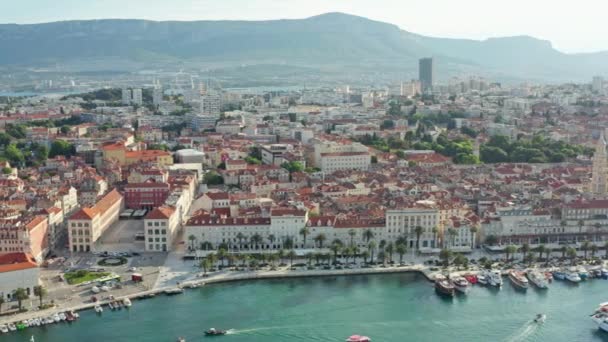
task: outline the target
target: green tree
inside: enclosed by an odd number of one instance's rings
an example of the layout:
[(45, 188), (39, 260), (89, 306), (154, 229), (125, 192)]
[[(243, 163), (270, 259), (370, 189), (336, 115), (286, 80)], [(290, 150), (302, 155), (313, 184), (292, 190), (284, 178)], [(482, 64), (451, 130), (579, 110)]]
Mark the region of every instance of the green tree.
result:
[(526, 259), (527, 254), (530, 252), (530, 247), (528, 243), (524, 243), (519, 249), (519, 250), (522, 254), (522, 260)]
[(416, 235), (416, 250), (419, 251), (419, 244), (420, 238), (424, 230), (423, 227), (419, 226), (416, 226), (414, 230), (414, 231)]
[(368, 242), (368, 249), (370, 252), (370, 263), (373, 263), (374, 261), (374, 253), (377, 247), (376, 242), (372, 240)]
[(191, 250), (194, 250), (194, 245), (196, 240), (196, 236), (191, 234), (191, 235), (188, 236), (188, 241), (189, 239), (190, 246), (189, 246)]
[(403, 244), (397, 244), (396, 247), (396, 252), (397, 252), (399, 256), (399, 260), (400, 264), (403, 264), (403, 257), (407, 251), (407, 249), (405, 245)]
[(580, 247), (584, 254), (584, 258), (586, 261), (587, 257), (587, 253), (591, 246), (590, 242), (588, 241), (584, 241), (581, 245), (581, 247)]
[(577, 252), (575, 248), (571, 247), (569, 247), (566, 253), (568, 257), (571, 261), (571, 264), (574, 265), (577, 256)]
[(29, 298), (25, 289), (23, 288), (17, 288), (13, 294), (13, 298), (15, 298), (18, 302), (18, 306), (20, 312), (22, 309), (22, 302), (27, 299)]
[(365, 239), (366, 243), (369, 243), (370, 240), (373, 239), (375, 234), (374, 233), (371, 229), (366, 229), (363, 233), (363, 238)]
[(287, 255), (287, 256), (290, 260), (290, 268), (293, 268), (293, 261), (296, 257), (297, 255), (295, 251), (294, 250), (290, 250)]
[(10, 162), (15, 164), (19, 164), (23, 163), (25, 159), (23, 154), (21, 150), (19, 150), (15, 144), (11, 144), (6, 147), (4, 154), (5, 158), (9, 160)]
[(223, 177), (216, 172), (214, 171), (209, 171), (204, 175), (203, 179), (203, 183), (207, 184), (208, 185), (219, 185), (224, 184), (224, 180)]
[(66, 141), (62, 140), (55, 140), (51, 145), (51, 147), (49, 153), (49, 157), (53, 158), (60, 155), (63, 156), (70, 156), (75, 155), (75, 149), (73, 145)]
[(439, 257), (443, 262), (444, 267), (445, 267), (449, 266), (449, 262), (452, 255), (452, 252), (449, 250), (445, 248), (440, 251)]
[(315, 237), (315, 242), (318, 244), (319, 248), (323, 248), (323, 245), (327, 238), (326, 238), (325, 234), (321, 233)]
[(349, 229), (348, 233), (350, 240), (350, 246), (354, 246), (354, 239), (356, 235), (356, 231), (353, 229)]
[(41, 285), (36, 285), (38, 286), (34, 286), (33, 291), (34, 295), (38, 297), (39, 299), (39, 306), (42, 307), (43, 299), (46, 296), (47, 292), (46, 288), (45, 288)]
[(510, 245), (505, 248), (506, 258), (507, 261), (512, 260), (508, 257), (510, 256), (513, 256), (517, 251), (517, 247), (513, 245)]
[(306, 242), (307, 238), (310, 233), (310, 232), (309, 228), (305, 227), (304, 227), (300, 229), (299, 233), (303, 238), (303, 244), (305, 248), (306, 246)]

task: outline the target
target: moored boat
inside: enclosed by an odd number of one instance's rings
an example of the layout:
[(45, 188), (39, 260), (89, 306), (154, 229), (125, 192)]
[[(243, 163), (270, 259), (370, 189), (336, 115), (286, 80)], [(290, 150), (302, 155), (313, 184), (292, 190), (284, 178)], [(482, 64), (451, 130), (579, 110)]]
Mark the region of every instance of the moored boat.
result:
[(455, 292), (455, 288), (450, 281), (448, 281), (445, 277), (441, 276), (442, 277), (436, 277), (435, 280), (435, 289), (438, 294), (445, 296), (453, 297)]
[(537, 271), (532, 271), (527, 273), (527, 276), (531, 283), (532, 282), (537, 288), (542, 289), (547, 289), (548, 287), (548, 283), (546, 279), (545, 275)]
[(103, 307), (102, 309), (101, 305), (97, 304), (98, 305), (95, 305), (94, 309), (96, 313), (102, 313), (103, 311)]
[(578, 273), (574, 272), (568, 272), (565, 277), (566, 279), (567, 280), (574, 283), (578, 283), (582, 280), (581, 279)]
[(460, 292), (464, 294), (468, 293), (469, 287), (469, 283), (464, 277), (456, 276), (451, 279), (455, 289)]
[(585, 280), (589, 278), (589, 273), (585, 268), (581, 267), (580, 267), (574, 272), (577, 272), (581, 280)]
[(478, 282), (478, 276), (470, 274), (467, 274), (463, 276), (468, 282), (468, 283), (473, 284), (477, 284)]
[(132, 303), (129, 298), (124, 298), (123, 300), (123, 304), (128, 308), (132, 306)]
[(492, 271), (488, 271), (487, 275), (488, 277), (488, 283), (492, 286), (498, 287), (502, 286), (503, 283), (502, 276), (500, 272), (501, 271), (493, 270)]
[(565, 280), (566, 278), (566, 273), (563, 272), (558, 270), (553, 272), (553, 277), (558, 280)]
[(488, 277), (484, 274), (481, 274), (477, 275), (477, 283), (483, 286), (488, 285), (489, 281)]
[(0, 332), (4, 333), (8, 333), (9, 331), (8, 326), (3, 324), (4, 325), (0, 325)]
[(526, 290), (528, 289), (529, 285), (529, 283), (527, 279), (523, 274), (522, 272), (512, 271), (510, 271), (508, 275), (511, 282), (517, 289)]
[(163, 292), (167, 295), (174, 295), (183, 293), (183, 289), (179, 288), (175, 288), (173, 289), (168, 289)]

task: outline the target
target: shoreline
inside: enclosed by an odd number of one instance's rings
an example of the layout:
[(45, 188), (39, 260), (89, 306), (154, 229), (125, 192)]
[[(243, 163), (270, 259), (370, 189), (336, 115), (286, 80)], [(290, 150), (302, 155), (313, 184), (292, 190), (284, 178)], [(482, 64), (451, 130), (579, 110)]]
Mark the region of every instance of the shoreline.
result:
[[(166, 286), (115, 297), (114, 300), (122, 300), (126, 298), (133, 300), (146, 299), (147, 296), (163, 294), (167, 291), (173, 291), (183, 289), (196, 288), (207, 285), (245, 281), (258, 280), (266, 280), (296, 278), (317, 278), (324, 277), (370, 275), (407, 273), (418, 273), (423, 275), (427, 281), (433, 282), (433, 276), (435, 272), (431, 272), (428, 268), (421, 265), (412, 265), (414, 266), (364, 268), (335, 270), (286, 270), (264, 271), (248, 271), (242, 272), (228, 271), (232, 273), (209, 274), (209, 276), (183, 282), (178, 286)], [(106, 300), (102, 300), (97, 302), (85, 303), (73, 306), (60, 308), (54, 308), (37, 311), (29, 311), (16, 315), (0, 317), (0, 324), (4, 324), (15, 323), (35, 318), (46, 317), (62, 312), (71, 311), (78, 312), (92, 309), (97, 305), (106, 306), (110, 301)]]

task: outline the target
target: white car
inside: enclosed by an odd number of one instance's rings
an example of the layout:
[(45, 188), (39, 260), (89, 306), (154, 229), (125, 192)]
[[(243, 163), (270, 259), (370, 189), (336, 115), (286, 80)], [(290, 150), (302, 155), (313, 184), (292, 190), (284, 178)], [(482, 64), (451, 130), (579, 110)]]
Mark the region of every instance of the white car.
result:
[(137, 270), (137, 268), (135, 267), (131, 267), (127, 270), (130, 272), (136, 272)]

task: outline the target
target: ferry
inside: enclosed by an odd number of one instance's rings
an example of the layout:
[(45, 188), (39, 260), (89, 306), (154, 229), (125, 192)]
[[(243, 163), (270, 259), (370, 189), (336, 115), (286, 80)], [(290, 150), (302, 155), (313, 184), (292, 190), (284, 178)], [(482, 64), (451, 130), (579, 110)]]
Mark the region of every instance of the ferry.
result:
[(518, 289), (525, 290), (527, 290), (529, 286), (529, 283), (526, 277), (520, 272), (514, 271), (510, 271), (508, 275), (510, 280), (514, 286)]
[(454, 285), (455, 289), (461, 293), (465, 294), (468, 292), (469, 288), (469, 283), (464, 277), (456, 276), (457, 277), (452, 278), (452, 284)]
[(548, 282), (546, 279), (545, 275), (537, 271), (532, 271), (527, 273), (527, 276), (531, 283), (532, 282), (537, 288), (542, 289), (547, 289), (548, 287)]
[(435, 288), (437, 293), (441, 295), (452, 297), (453, 297), (455, 292), (455, 286), (442, 276), (437, 276), (435, 279)]
[(371, 342), (371, 338), (370, 338), (366, 336), (357, 335), (353, 335), (344, 341), (349, 342)]

